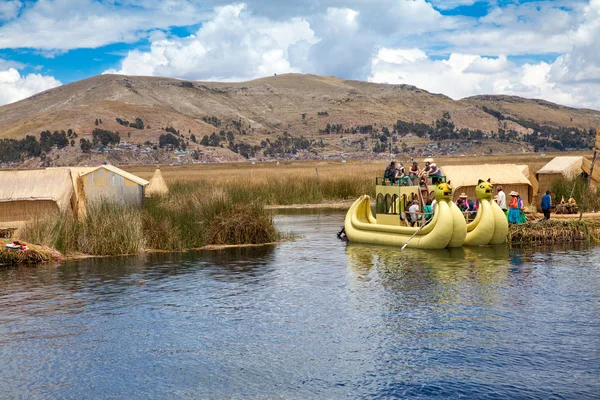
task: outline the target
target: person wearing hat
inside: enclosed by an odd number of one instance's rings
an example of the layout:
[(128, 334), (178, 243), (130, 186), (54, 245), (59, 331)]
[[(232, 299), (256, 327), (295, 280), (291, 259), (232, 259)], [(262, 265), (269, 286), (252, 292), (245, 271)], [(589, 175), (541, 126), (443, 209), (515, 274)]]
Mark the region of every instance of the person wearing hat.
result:
[(550, 190), (547, 190), (545, 195), (542, 197), (541, 204), (542, 211), (544, 215), (544, 220), (548, 220), (550, 219), (551, 207), (552, 207), (551, 202), (551, 198), (550, 194), (551, 194)]
[(508, 218), (508, 222), (512, 224), (518, 224), (522, 223), (522, 218), (521, 216), (523, 208), (524, 208), (522, 199), (520, 198), (519, 193), (515, 191), (511, 191), (509, 194), (511, 198), (509, 205)]
[(456, 204), (462, 213), (468, 210), (468, 198), (467, 194), (463, 192), (460, 195), (456, 202)]
[(497, 191), (496, 202), (505, 213), (506, 213), (507, 209), (506, 200), (506, 196), (503, 190), (502, 186), (498, 185), (497, 187)]

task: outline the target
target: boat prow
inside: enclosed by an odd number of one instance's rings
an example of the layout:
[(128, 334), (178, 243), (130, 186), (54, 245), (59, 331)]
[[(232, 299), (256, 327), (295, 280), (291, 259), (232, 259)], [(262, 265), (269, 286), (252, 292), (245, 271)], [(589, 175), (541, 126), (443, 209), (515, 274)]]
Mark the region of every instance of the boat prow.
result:
[(377, 223), (377, 219), (373, 216), (370, 206), (370, 196), (364, 195), (355, 201), (348, 211), (345, 221), (345, 234), (351, 242), (356, 242), (397, 246), (403, 246), (408, 242), (408, 247), (426, 249), (442, 249), (447, 247), (453, 237), (455, 225), (453, 216), (448, 201), (441, 200), (437, 205), (437, 209), (432, 219), (423, 227), (396, 226)]

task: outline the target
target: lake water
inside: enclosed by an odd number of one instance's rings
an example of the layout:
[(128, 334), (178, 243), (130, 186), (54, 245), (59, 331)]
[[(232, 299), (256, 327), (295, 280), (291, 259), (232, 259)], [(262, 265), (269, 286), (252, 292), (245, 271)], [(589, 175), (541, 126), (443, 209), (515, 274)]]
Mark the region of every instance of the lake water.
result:
[(598, 398), (600, 391), (600, 248), (511, 251), (502, 247), (429, 252), (343, 243), (334, 237), (343, 222), (343, 213), (321, 212), (308, 215), (278, 215), (279, 228), (301, 235), (297, 240), (263, 248), (73, 261), (55, 267), (0, 269), (0, 398), (95, 398), (333, 399), (346, 398), (386, 399), (393, 398)]

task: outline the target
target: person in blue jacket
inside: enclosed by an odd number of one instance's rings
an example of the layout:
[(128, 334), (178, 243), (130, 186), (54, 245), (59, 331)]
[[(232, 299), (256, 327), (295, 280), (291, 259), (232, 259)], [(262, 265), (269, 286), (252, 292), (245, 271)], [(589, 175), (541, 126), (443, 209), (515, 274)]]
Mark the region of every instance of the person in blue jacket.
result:
[(550, 219), (551, 207), (552, 207), (551, 202), (551, 198), (550, 193), (551, 193), (548, 189), (545, 194), (542, 198), (541, 205), (542, 211), (544, 215), (544, 220), (548, 220)]

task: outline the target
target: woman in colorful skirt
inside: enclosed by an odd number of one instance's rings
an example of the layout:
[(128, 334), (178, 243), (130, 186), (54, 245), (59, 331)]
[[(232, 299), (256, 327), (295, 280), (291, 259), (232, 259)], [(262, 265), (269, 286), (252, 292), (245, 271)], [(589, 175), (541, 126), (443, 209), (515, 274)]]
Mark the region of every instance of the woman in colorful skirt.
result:
[(522, 223), (522, 218), (521, 216), (523, 208), (524, 208), (523, 201), (520, 197), (518, 192), (512, 191), (510, 193), (511, 199), (509, 204), (508, 217), (508, 222), (512, 224), (518, 224)]

